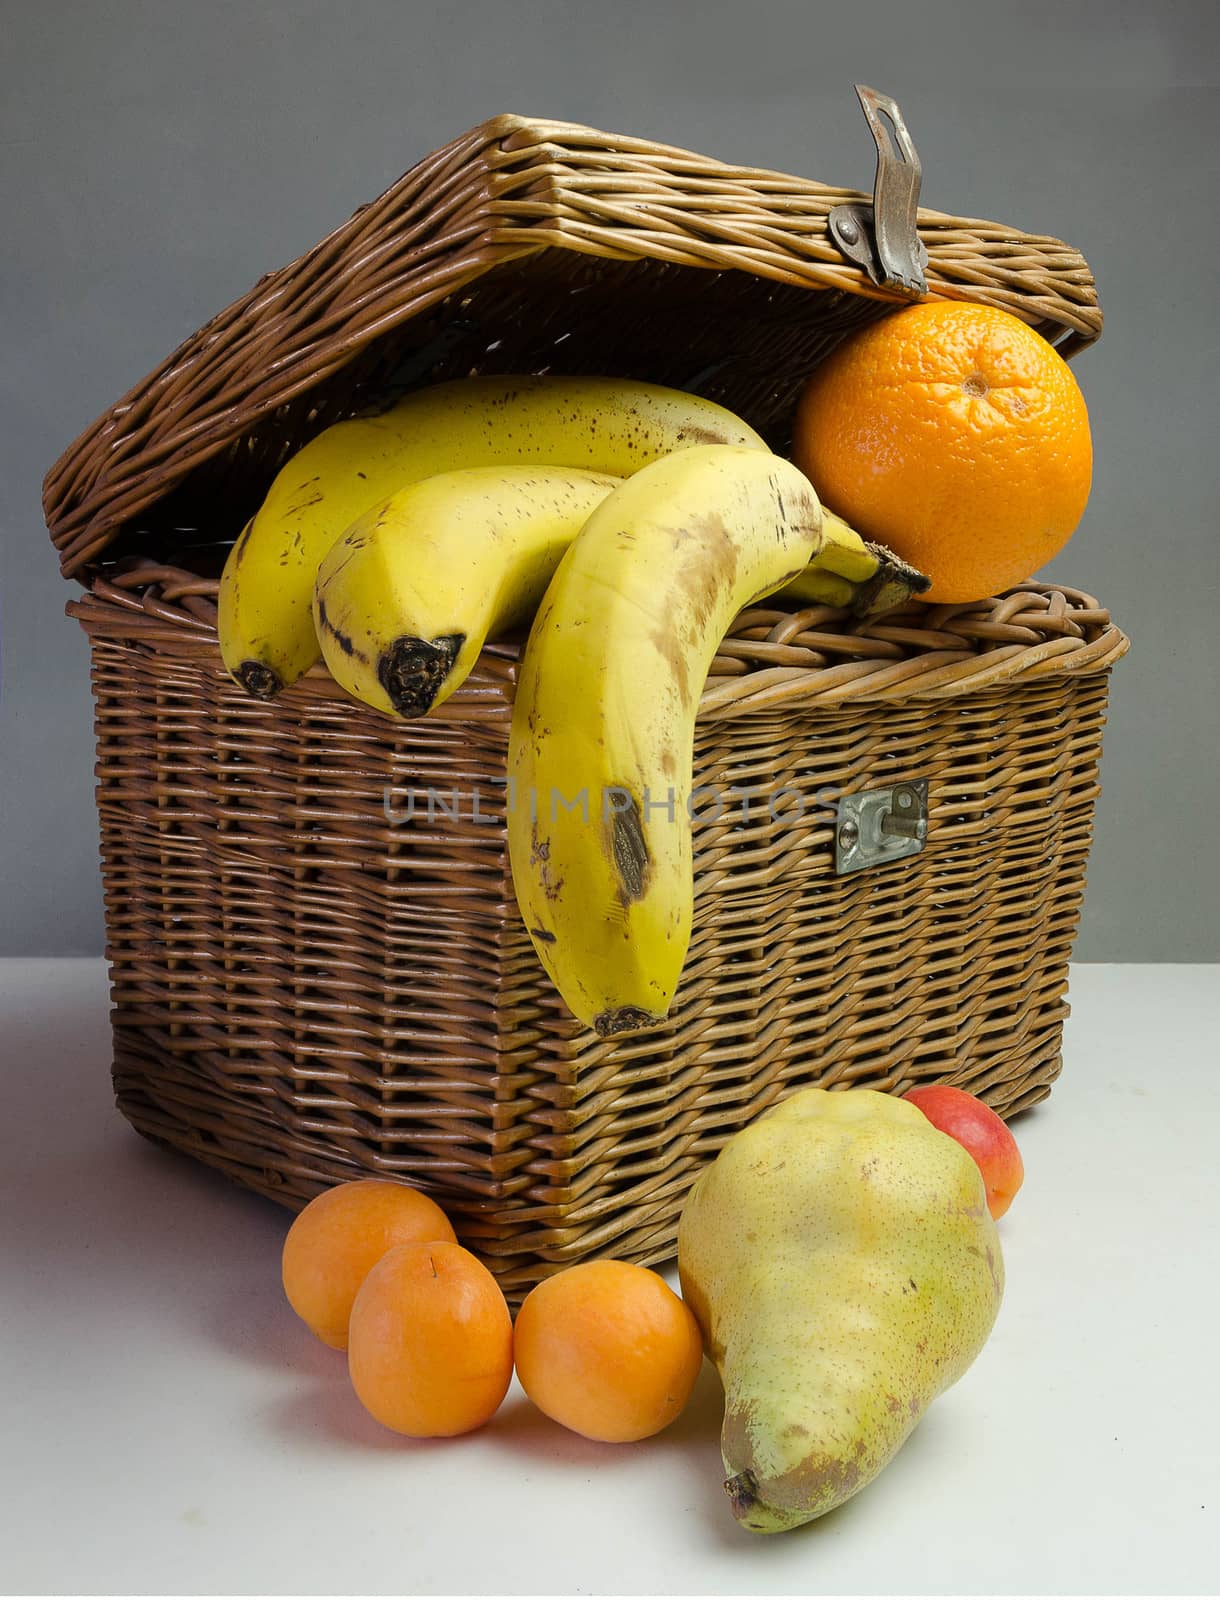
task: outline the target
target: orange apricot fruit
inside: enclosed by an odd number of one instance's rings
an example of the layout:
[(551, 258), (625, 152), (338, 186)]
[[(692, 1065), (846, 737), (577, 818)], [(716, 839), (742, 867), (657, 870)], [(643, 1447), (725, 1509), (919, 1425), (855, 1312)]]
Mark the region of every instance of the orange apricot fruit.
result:
[(414, 1437), (447, 1437), (469, 1432), (489, 1420), (502, 1402), (512, 1377), (512, 1320), (505, 1298), (493, 1275), (472, 1254), (456, 1244), (443, 1242), (404, 1244), (391, 1249), (371, 1270), (356, 1295), (351, 1315), (348, 1354), (350, 1375), (358, 1398), (369, 1413), (386, 1427)]
[(1024, 1171), (1021, 1155), (1011, 1130), (993, 1109), (967, 1091), (949, 1085), (928, 1085), (911, 1089), (904, 1097), (918, 1107), (933, 1125), (960, 1143), (974, 1159), (985, 1181), (988, 1208), (993, 1219), (997, 1220), (1005, 1214), (1023, 1183)]
[(636, 1441), (656, 1434), (673, 1422), (687, 1404), (703, 1361), (702, 1335), (691, 1311), (656, 1272), (621, 1260), (600, 1260), (575, 1265), (538, 1284), (523, 1301), (514, 1330), (514, 1352), (517, 1375), (527, 1395), (548, 1417), (591, 1439), (608, 1442)]
[(368, 1272), (389, 1249), (405, 1243), (441, 1240), (456, 1242), (455, 1233), (443, 1211), (428, 1197), (405, 1184), (369, 1178), (345, 1183), (318, 1194), (296, 1217), (285, 1240), (282, 1257), (282, 1282), (289, 1303), (316, 1336), (335, 1349), (347, 1349), (349, 1317), (355, 1297)]

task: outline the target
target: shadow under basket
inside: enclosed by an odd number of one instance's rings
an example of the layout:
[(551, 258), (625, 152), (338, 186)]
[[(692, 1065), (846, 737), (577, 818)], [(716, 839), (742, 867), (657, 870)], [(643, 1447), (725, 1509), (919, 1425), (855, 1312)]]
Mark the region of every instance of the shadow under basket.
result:
[[(664, 1026), (612, 1041), (574, 1023), (541, 969), (514, 903), (504, 828), (506, 756), (518, 647), (495, 645), (439, 713), (405, 723), (356, 705), (317, 667), (270, 704), (250, 699), (225, 676), (217, 647), (214, 603), (219, 562), (287, 456), (322, 428), (422, 385), (473, 372), (604, 372), (691, 387), (735, 409), (783, 451), (800, 383), (845, 334), (908, 303), (914, 292), (1008, 309), (1072, 356), (1096, 338), (1101, 322), (1088, 264), (1061, 241), (913, 207), (906, 256), (919, 281), (891, 282), (836, 245), (835, 213), (868, 223), (870, 196), (566, 124), (500, 116), (436, 152), (298, 261), (263, 279), (86, 430), (48, 474), (43, 505), (63, 569), (88, 591), (69, 606), (91, 638), (117, 1102), (137, 1130), (295, 1208), (334, 1182), (370, 1174), (413, 1182), (435, 1196), (514, 1301), (547, 1272), (598, 1254), (654, 1263), (671, 1257), (686, 1190), (728, 1138), (785, 1093), (806, 1084), (902, 1091), (918, 1081), (956, 1082), (1008, 1115), (1043, 1098), (1058, 1071), (1069, 954), (1081, 907), (1110, 667), (1127, 643), (1096, 600), (1038, 582), (971, 606), (910, 605), (873, 620), (768, 601), (739, 616), (711, 668), (696, 729), (695, 930), (678, 997)], [(926, 837), (918, 851), (857, 871), (838, 871), (841, 800), (901, 784), (926, 801)]]

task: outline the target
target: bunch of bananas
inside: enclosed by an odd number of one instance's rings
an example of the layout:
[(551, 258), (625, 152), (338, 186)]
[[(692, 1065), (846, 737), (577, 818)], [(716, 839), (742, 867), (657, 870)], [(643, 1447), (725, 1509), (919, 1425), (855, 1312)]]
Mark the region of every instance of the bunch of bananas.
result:
[(647, 1026), (667, 1015), (690, 937), (693, 890), (688, 806), (695, 716), (707, 669), (737, 610), (769, 593), (871, 614), (926, 588), (927, 581), (822, 508), (809, 481), (736, 416), (706, 399), (653, 385), (601, 378), (482, 377), (416, 391), (383, 415), (341, 422), (320, 433), (284, 466), (228, 557), (220, 586), (218, 627), (224, 666), (249, 693), (269, 699), (322, 658), (349, 693), (384, 713), (414, 718), (441, 704), (464, 680), (485, 644), (534, 619), (519, 675), (510, 744), (509, 850), (518, 903), (540, 959), (575, 1016), (605, 1035)]

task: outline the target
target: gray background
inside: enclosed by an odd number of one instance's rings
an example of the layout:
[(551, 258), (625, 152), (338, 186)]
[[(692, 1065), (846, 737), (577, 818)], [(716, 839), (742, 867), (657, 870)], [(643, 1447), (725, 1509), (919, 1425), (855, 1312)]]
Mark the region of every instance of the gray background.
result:
[(96, 954), (102, 946), (86, 651), (40, 517), (40, 476), (81, 427), (264, 271), (293, 258), (427, 151), (500, 110), (573, 119), (691, 147), (727, 159), (867, 187), (872, 151), (850, 85), (861, 79), (898, 97), (924, 160), (926, 204), (1064, 237), (1083, 249), (1098, 277), (1108, 333), (1075, 367), (1091, 407), (1096, 451), (1095, 489), (1085, 523), (1050, 573), (1104, 598), (1136, 644), (1116, 673), (1088, 902), (1076, 954), (1086, 961), (1200, 961), (1220, 958), (1215, 606), (1220, 577), (1216, 516), (1217, 9), (1213, 3), (866, 4), (825, 6), (799, 0), (664, 5), (663, 0), (406, 4), (211, 0), (4, 0), (0, 5), (0, 200), (4, 342), (0, 368), (0, 545), (3, 688), (0, 721), (0, 954)]

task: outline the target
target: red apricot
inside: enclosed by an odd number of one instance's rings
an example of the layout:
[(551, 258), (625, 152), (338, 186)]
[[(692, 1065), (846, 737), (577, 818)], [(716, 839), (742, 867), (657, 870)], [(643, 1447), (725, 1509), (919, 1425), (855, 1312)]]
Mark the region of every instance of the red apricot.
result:
[(984, 1179), (989, 1210), (993, 1218), (998, 1219), (1006, 1212), (1024, 1180), (1023, 1164), (1014, 1136), (999, 1115), (982, 1101), (964, 1090), (946, 1085), (929, 1085), (911, 1090), (904, 1097), (918, 1107), (933, 1125), (959, 1142), (974, 1159)]

